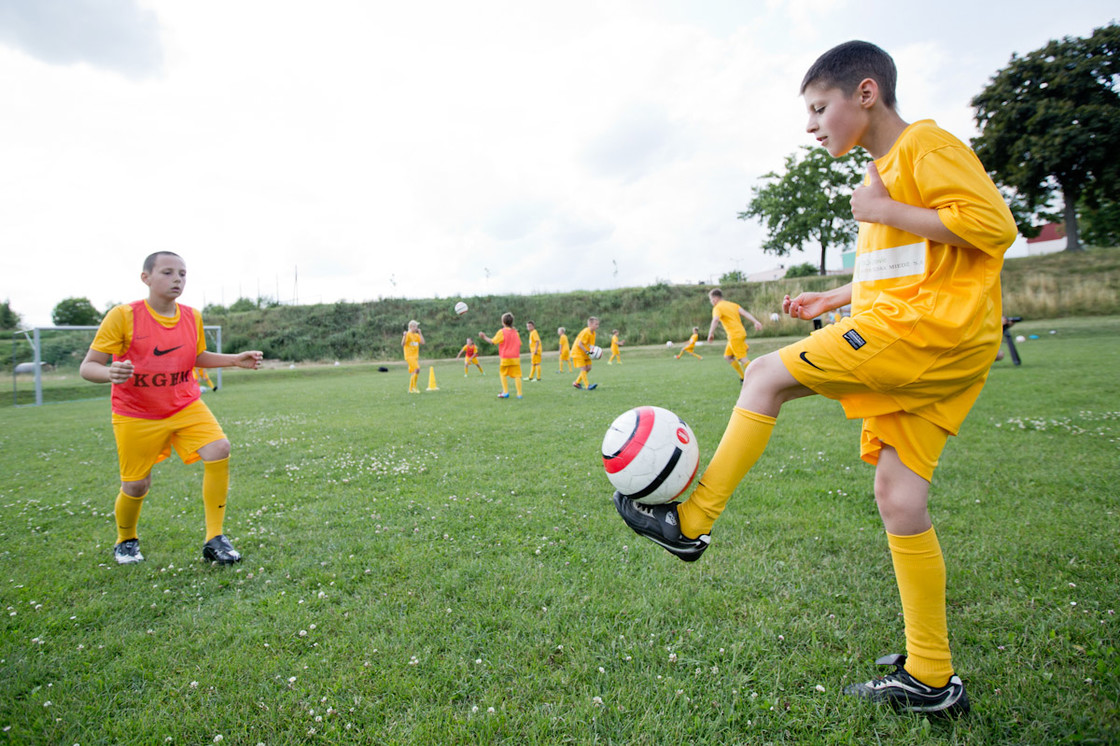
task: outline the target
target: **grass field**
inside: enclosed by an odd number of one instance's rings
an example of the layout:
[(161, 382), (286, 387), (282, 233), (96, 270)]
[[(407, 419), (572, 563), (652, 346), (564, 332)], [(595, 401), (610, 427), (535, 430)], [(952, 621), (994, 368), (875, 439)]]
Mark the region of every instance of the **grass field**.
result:
[[(1116, 743), (1120, 738), (1120, 374), (1120, 317), (1021, 323), (1023, 366), (1000, 361), (960, 436), (950, 441), (934, 483), (931, 508), (948, 563), (950, 628), (956, 663), (973, 700), (973, 716), (955, 723), (899, 715), (843, 697), (844, 684), (874, 675), (873, 658), (903, 649), (903, 632), (886, 540), (872, 500), (872, 469), (858, 460), (858, 429), (833, 402), (811, 398), (786, 406), (764, 458), (742, 483), (700, 563), (685, 564), (631, 533), (614, 514), (597, 449), (614, 416), (639, 403), (666, 406), (689, 420), (700, 441), (703, 467), (719, 439), (736, 395), (737, 380), (713, 347), (698, 348), (705, 360), (674, 360), (666, 349), (625, 349), (623, 366), (595, 365), (596, 392), (577, 392), (546, 358), (544, 382), (525, 383), (525, 400), (499, 401), (493, 358), (483, 379), (448, 361), (434, 364), (440, 390), (409, 397), (402, 367), (381, 374), (371, 364), (227, 372), (223, 391), (204, 394), (235, 446), (226, 530), (247, 559), (232, 569), (202, 563), (201, 469), (170, 460), (157, 467), (139, 527), (146, 563), (122, 568), (112, 562), (116, 460), (106, 399), (0, 409), (0, 744), (312, 743), (519, 744), (919, 744)], [(751, 355), (774, 349), (782, 339), (756, 344)]]

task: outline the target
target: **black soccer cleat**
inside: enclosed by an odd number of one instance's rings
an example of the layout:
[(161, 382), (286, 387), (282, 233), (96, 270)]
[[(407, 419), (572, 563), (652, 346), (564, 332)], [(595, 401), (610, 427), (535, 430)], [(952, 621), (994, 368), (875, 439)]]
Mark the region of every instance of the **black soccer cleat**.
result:
[(889, 654), (875, 661), (876, 665), (894, 666), (895, 670), (882, 677), (866, 682), (852, 684), (844, 688), (844, 693), (871, 701), (888, 703), (897, 710), (946, 717), (962, 716), (970, 712), (970, 704), (961, 679), (954, 674), (945, 686), (938, 688), (931, 687), (919, 681), (903, 668), (907, 656), (900, 654)]
[(224, 565), (240, 562), (242, 558), (240, 553), (235, 550), (226, 536), (221, 533), (206, 542), (203, 548), (203, 558), (208, 561)]
[(144, 557), (140, 551), (138, 539), (134, 538), (119, 543), (114, 546), (113, 551), (115, 561), (119, 564), (134, 564), (144, 561)]
[(612, 496), (617, 512), (632, 530), (657, 544), (684, 561), (691, 562), (699, 559), (710, 543), (710, 534), (704, 534), (694, 540), (683, 536), (680, 530), (676, 502), (649, 506), (638, 503), (616, 491)]

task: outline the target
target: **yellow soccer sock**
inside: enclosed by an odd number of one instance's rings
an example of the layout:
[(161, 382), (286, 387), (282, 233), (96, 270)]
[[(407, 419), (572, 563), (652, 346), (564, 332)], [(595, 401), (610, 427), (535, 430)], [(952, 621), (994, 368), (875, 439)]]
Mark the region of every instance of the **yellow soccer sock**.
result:
[(945, 686), (953, 673), (948, 639), (946, 607), (946, 571), (943, 555), (933, 527), (920, 534), (908, 536), (887, 535), (903, 609), (907, 654), (905, 669), (921, 682), (934, 687)]
[(736, 407), (718, 446), (696, 489), (688, 499), (677, 508), (682, 535), (694, 538), (710, 532), (715, 520), (723, 511), (731, 495), (740, 482), (764, 451), (775, 423), (775, 418)]
[(522, 396), (522, 381), (520, 375), (512, 378), (514, 379), (516, 389), (518, 397)]
[(500, 380), (503, 394), (508, 394), (509, 389), (508, 386), (508, 379), (509, 377), (506, 373), (502, 372), (498, 375), (500, 375)]
[(137, 527), (143, 501), (147, 493), (139, 497), (129, 496), (122, 489), (118, 494), (115, 503), (115, 515), (118, 532), (117, 543), (138, 538)]
[(206, 529), (206, 542), (218, 535), (223, 533), (223, 525), (229, 486), (229, 457), (224, 459), (204, 462), (203, 485), (203, 495)]
[(741, 379), (743, 377), (744, 373), (743, 367), (738, 360), (733, 359), (729, 362), (733, 368)]
[(580, 370), (576, 380), (576, 383), (586, 386), (588, 382), (586, 371)]

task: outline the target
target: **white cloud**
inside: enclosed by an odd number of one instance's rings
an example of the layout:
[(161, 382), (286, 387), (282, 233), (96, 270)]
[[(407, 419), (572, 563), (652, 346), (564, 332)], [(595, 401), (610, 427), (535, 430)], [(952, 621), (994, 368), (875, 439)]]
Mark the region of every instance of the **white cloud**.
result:
[(708, 279), (730, 269), (761, 270), (783, 261), (760, 253), (761, 227), (737, 219), (758, 179), (808, 139), (798, 88), (803, 71), (822, 50), (849, 37), (871, 38), (897, 56), (904, 116), (932, 117), (964, 138), (972, 133), (968, 101), (1013, 51), (1031, 51), (1051, 35), (1084, 34), (1107, 20), (1104, 3), (1088, 3), (1065, 14), (1058, 29), (1049, 4), (1025, 3), (1002, 35), (1003, 11), (955, 2), (927, 19), (881, 0), (853, 4), (810, 0), (782, 3), (583, 1), (545, 7), (516, 2), (414, 3), (153, 0), (139, 4), (122, 1), (80, 7), (109, 9), (90, 29), (113, 29), (117, 57), (41, 12), (16, 36), (0, 34), (0, 119), (5, 122), (0, 189), (0, 295), (32, 323), (49, 323), (50, 309), (65, 296), (87, 296), (98, 306), (141, 296), (138, 265), (149, 251), (168, 248), (185, 256), (191, 277), (184, 301), (198, 305), (265, 295), (310, 302), (381, 297), (548, 291)]

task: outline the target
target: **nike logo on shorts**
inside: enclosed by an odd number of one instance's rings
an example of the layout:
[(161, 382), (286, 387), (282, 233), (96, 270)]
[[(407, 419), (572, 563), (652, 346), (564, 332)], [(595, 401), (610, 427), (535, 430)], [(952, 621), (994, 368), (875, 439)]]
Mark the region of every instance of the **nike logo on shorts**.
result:
[(803, 351), (799, 354), (800, 359), (815, 369), (823, 371), (823, 369), (816, 365), (808, 359), (807, 352)]

